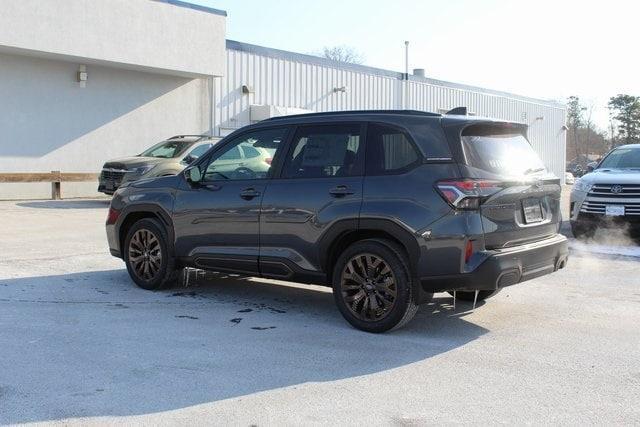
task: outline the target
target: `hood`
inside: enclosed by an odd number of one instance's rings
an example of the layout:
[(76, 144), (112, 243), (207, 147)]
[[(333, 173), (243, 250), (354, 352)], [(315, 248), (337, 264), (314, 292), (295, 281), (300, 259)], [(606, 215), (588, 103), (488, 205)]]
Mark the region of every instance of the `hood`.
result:
[(120, 169), (127, 170), (149, 165), (155, 165), (160, 163), (177, 161), (176, 159), (170, 158), (140, 157), (141, 156), (133, 156), (129, 157), (126, 157), (114, 159), (109, 161), (104, 164), (103, 168)]
[(581, 177), (580, 181), (591, 184), (640, 184), (640, 170), (618, 169), (610, 169), (605, 168), (601, 169), (598, 169)]
[(180, 179), (180, 175), (174, 175), (170, 176), (156, 177), (149, 178), (145, 178), (133, 181), (126, 182), (121, 188), (129, 187), (132, 188), (142, 188), (146, 189), (159, 188), (175, 188), (179, 185)]

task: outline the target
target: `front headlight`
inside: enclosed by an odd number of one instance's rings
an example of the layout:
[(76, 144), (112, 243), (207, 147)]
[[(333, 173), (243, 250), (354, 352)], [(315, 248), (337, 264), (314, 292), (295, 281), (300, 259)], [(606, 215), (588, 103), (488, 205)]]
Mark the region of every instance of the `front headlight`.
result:
[(591, 183), (586, 182), (581, 179), (579, 179), (575, 181), (573, 188), (574, 191), (587, 192), (591, 189), (592, 185)]
[(156, 165), (147, 165), (149, 166), (144, 166), (132, 169), (127, 172), (138, 175), (143, 175), (147, 173), (152, 170), (155, 166)]

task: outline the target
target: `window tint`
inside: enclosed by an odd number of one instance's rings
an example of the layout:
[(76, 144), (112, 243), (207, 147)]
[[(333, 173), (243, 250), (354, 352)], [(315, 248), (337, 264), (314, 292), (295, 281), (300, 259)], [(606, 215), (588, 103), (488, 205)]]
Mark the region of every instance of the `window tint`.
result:
[[(286, 133), (287, 128), (279, 128), (251, 132), (238, 137), (229, 143), (220, 152), (215, 153), (205, 172), (205, 180), (228, 180), (251, 179), (266, 179), (270, 170), (272, 160)], [(241, 154), (240, 146), (245, 153), (250, 151), (258, 154), (246, 159)]]
[(205, 144), (195, 147), (189, 154), (191, 157), (198, 158), (208, 151), (212, 146), (212, 144)]
[(404, 170), (418, 161), (420, 156), (406, 134), (400, 130), (395, 128), (382, 125), (370, 124), (368, 129), (368, 135), (367, 174), (373, 175), (378, 174), (398, 173)]
[(340, 176), (352, 176), (360, 174), (358, 160), (362, 155), (362, 151), (360, 135), (361, 125), (325, 125), (323, 126), (309, 126), (299, 128), (293, 140), (292, 146), (285, 162), (283, 174), (284, 178), (310, 178)]

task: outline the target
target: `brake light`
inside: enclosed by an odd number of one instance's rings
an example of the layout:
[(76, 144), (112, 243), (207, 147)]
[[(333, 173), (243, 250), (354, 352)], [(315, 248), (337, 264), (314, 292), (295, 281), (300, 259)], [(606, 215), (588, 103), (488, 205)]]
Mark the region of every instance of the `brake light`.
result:
[(120, 211), (115, 209), (112, 207), (110, 207), (108, 213), (106, 224), (109, 225), (115, 224), (120, 214)]
[(271, 158), (265, 158), (264, 161), (266, 163), (269, 165), (273, 164), (272, 163), (272, 160), (274, 159)]
[(465, 179), (450, 179), (437, 182), (436, 187), (443, 198), (454, 208), (464, 210), (471, 210), (478, 209), (483, 200), (499, 191), (503, 188), (503, 183), (498, 181), (477, 179), (463, 178)]

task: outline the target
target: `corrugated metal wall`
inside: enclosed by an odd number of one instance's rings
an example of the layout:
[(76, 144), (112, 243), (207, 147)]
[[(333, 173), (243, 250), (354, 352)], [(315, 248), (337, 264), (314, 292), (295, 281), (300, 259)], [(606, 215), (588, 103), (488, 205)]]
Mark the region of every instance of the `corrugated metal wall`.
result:
[[(461, 106), (478, 115), (507, 120), (529, 123), (529, 138), (549, 169), (560, 177), (564, 178), (565, 162), (565, 106), (553, 102), (541, 101), (504, 93), (443, 82), (434, 83), (427, 79), (412, 78), (408, 81), (402, 79), (403, 74), (361, 66), (341, 65), (323, 59), (228, 41), (227, 46), (227, 61), (225, 77), (214, 79), (214, 131), (216, 135), (226, 134), (231, 130), (250, 124), (250, 105), (254, 104), (301, 108), (314, 111), (332, 111), (362, 109), (413, 109), (436, 112)], [(253, 89), (251, 93), (243, 94), (242, 85), (246, 85)], [(333, 89), (346, 87), (344, 93)]]

